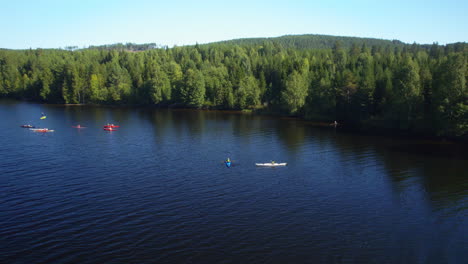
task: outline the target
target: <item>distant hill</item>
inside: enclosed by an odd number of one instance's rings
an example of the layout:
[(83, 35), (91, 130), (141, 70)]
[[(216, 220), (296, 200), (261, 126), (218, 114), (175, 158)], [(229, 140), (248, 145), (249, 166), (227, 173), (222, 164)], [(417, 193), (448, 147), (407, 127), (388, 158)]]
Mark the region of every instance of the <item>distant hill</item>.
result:
[[(285, 48), (290, 48), (303, 50), (306, 49), (323, 49), (332, 48), (338, 40), (340, 41), (343, 48), (349, 48), (354, 45), (361, 46), (365, 43), (368, 47), (375, 46), (400, 46), (409, 45), (397, 40), (387, 40), (371, 38), (347, 37), (340, 36), (320, 35), (308, 34), (306, 35), (287, 35), (278, 37), (266, 38), (251, 38), (237, 39), (201, 44), (197, 44), (201, 46), (214, 45), (238, 45), (242, 46), (259, 45), (269, 42), (276, 45), (280, 45)], [(131, 43), (115, 43), (117, 44), (112, 44), (96, 46), (90, 46), (86, 49), (111, 50), (117, 50), (135, 52), (149, 50), (159, 48), (167, 48), (167, 46), (163, 46), (152, 43), (139, 44)]]
[(90, 46), (86, 49), (110, 50), (115, 50), (128, 51), (135, 52), (149, 50), (163, 47), (161, 46), (160, 46), (155, 43), (147, 43), (143, 44), (127, 43), (125, 44), (121, 43), (117, 43), (115, 44), (111, 44), (95, 46)]
[[(296, 49), (300, 50), (315, 49), (326, 49), (333, 48), (336, 42), (339, 41), (342, 47), (348, 49), (354, 45), (360, 47), (364, 44), (370, 47), (374, 46), (387, 47), (409, 47), (415, 45), (427, 49), (429, 49), (433, 44), (410, 44), (397, 40), (389, 40), (373, 38), (350, 37), (325, 35), (306, 34), (304, 35), (287, 35), (278, 37), (264, 38), (247, 38), (222, 41), (195, 45), (202, 46), (232, 45), (245, 46), (257, 46), (269, 43), (288, 49)], [(115, 43), (117, 44), (112, 44), (96, 46), (90, 46), (85, 49), (114, 50), (136, 52), (162, 48), (166, 49), (169, 47), (151, 43), (140, 44), (130, 43), (123, 44), (121, 43)], [(467, 44), (462, 42), (461, 42), (439, 46), (457, 50), (466, 49)], [(67, 47), (68, 50), (74, 50), (76, 47)], [(196, 46), (194, 45), (186, 45), (189, 46)]]
[(208, 45), (217, 44), (250, 45), (261, 45), (262, 43), (269, 42), (279, 44), (285, 48), (306, 49), (323, 49), (332, 48), (338, 40), (341, 42), (342, 47), (349, 48), (354, 45), (361, 46), (365, 44), (370, 47), (373, 46), (400, 46), (409, 45), (398, 40), (388, 40), (372, 38), (348, 37), (340, 36), (320, 35), (309, 34), (305, 35), (287, 35), (278, 37), (266, 38), (253, 38), (237, 39), (206, 44)]

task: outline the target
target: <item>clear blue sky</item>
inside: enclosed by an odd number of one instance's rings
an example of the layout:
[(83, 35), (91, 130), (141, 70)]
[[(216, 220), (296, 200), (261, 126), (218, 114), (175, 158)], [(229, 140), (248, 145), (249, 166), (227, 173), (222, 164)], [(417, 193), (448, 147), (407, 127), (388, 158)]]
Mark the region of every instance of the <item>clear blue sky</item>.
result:
[(404, 0), (382, 1), (374, 0), (344, 1), (328, 0), (320, 1), (306, 0), (302, 1), (292, 0), (271, 1), (239, 0), (232, 1), (214, 0), (206, 1), (168, 0), (161, 1), (155, 0), (77, 0), (73, 1), (35, 0), (0, 0), (0, 23), (2, 28), (0, 38), (0, 48), (20, 49), (31, 48), (58, 48), (68, 46), (86, 47), (90, 45), (97, 45), (119, 43), (155, 43), (168, 46), (201, 43), (240, 38), (259, 37), (274, 37), (289, 34), (319, 34), (396, 39), (409, 43), (417, 42), (423, 44), (436, 42), (443, 44), (458, 42), (468, 42), (468, 1), (456, 0), (435, 1), (431, 0)]

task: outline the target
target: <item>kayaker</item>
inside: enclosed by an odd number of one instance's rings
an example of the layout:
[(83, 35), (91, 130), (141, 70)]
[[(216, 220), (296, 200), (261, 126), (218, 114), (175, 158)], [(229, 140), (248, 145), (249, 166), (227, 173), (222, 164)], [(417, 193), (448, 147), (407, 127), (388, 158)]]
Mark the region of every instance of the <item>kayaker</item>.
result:
[(231, 162), (230, 159), (231, 158), (227, 158), (226, 162)]

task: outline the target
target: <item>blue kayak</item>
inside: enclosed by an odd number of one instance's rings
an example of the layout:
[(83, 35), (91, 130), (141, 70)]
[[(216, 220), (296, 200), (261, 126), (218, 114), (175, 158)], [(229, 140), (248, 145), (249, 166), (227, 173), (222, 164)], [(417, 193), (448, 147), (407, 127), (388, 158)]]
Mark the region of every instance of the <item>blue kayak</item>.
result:
[(231, 162), (229, 161), (230, 162), (226, 161), (225, 162), (226, 167), (230, 168), (231, 166)]

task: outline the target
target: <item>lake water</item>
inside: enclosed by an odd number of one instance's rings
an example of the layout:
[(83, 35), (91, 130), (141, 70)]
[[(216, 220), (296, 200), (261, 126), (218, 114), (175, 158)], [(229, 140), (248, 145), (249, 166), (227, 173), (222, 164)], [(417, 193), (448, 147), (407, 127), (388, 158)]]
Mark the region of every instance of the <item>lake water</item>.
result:
[[(450, 143), (421, 142), (407, 139), (347, 134), (329, 127), (320, 128), (299, 120), (225, 112), (86, 106), (57, 106), (0, 100), (0, 263), (464, 263), (468, 260), (468, 161), (465, 150)], [(285, 168), (256, 168), (255, 162), (272, 161), (289, 163)], [(52, 133), (35, 133), (19, 126), (27, 123), (56, 130)], [(119, 131), (107, 132), (102, 129), (107, 122), (120, 125)], [(234, 163), (230, 169), (222, 163), (228, 156)], [(42, 111), (48, 116), (45, 120), (39, 120)], [(80, 123), (85, 129), (71, 128)]]

